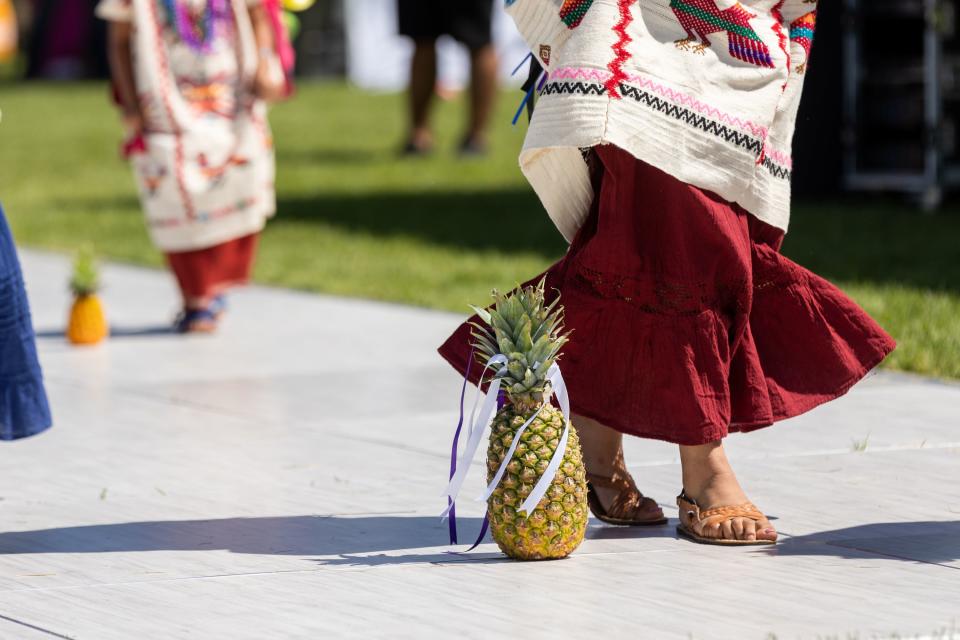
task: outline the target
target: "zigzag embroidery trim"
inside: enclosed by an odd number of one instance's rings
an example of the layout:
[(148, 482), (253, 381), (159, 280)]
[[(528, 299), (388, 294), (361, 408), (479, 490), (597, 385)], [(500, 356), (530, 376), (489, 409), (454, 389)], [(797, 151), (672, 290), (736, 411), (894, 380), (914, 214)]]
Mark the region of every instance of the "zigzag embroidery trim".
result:
[[(734, 129), (694, 111), (670, 102), (639, 87), (620, 82), (618, 89), (622, 97), (629, 98), (666, 116), (684, 123), (752, 153), (773, 176), (780, 179), (790, 180), (792, 176), (789, 168), (779, 165), (769, 156), (764, 153), (764, 142), (762, 138), (758, 138)], [(604, 96), (607, 92), (607, 87), (602, 84), (579, 81), (557, 81), (552, 77), (550, 82), (543, 88), (542, 95), (558, 95), (571, 94)]]
[[(721, 111), (710, 105), (702, 102), (693, 97), (658, 83), (644, 76), (633, 74), (629, 74), (626, 79), (629, 83), (639, 86), (674, 102), (694, 110), (701, 114), (715, 119), (725, 124), (747, 131), (764, 140), (768, 134), (767, 128), (752, 122), (746, 121)], [(610, 77), (610, 73), (604, 70), (584, 68), (565, 67), (557, 69), (550, 74), (551, 80), (567, 79), (592, 81), (604, 85)]]
[(551, 81), (545, 86), (541, 92), (541, 96), (552, 95), (572, 94), (604, 96), (608, 91), (605, 85), (578, 81), (566, 82), (555, 82)]
[(765, 155), (775, 162), (791, 170), (793, 162), (791, 156), (781, 151), (767, 147), (765, 150)]
[(771, 160), (769, 156), (768, 156), (763, 159), (762, 166), (767, 170), (776, 178), (789, 181), (792, 179), (792, 174), (791, 170), (785, 167), (778, 165)]

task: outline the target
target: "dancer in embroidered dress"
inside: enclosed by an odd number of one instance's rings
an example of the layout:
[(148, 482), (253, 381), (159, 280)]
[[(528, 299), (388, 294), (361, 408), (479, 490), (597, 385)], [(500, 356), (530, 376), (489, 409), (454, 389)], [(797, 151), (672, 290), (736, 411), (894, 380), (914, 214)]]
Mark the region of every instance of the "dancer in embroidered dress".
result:
[(265, 101), (283, 98), (286, 84), (274, 48), (273, 27), (260, 0), (100, 0), (96, 14), (109, 22), (110, 59), (115, 89), (129, 137), (125, 148), (135, 172), (150, 234), (156, 245), (163, 251), (182, 291), (184, 308), (175, 327), (182, 332), (213, 332), (225, 307), (224, 291), (249, 279), (258, 237), (267, 220), (275, 214), (274, 157)]
[(28, 302), (21, 271), (12, 235), (0, 206), (0, 442), (21, 439), (40, 433), (51, 426), (51, 416), (36, 350), (34, 334)]
[(441, 35), (449, 35), (469, 49), (471, 64), (470, 117), (467, 131), (460, 145), (462, 155), (483, 155), (487, 148), (487, 129), (497, 90), (497, 58), (492, 39), (492, 0), (398, 0), (398, 9), (400, 34), (413, 39), (415, 48), (411, 63), (409, 90), (410, 132), (403, 153), (410, 155), (422, 155), (433, 150), (433, 138), (429, 118), (437, 81), (437, 64), (436, 41)]
[[(843, 394), (894, 350), (894, 341), (861, 309), (834, 286), (778, 253), (789, 221), (792, 135), (816, 18), (815, 0), (511, 0), (507, 6), (533, 51), (549, 74), (534, 112), (520, 164), (554, 222), (571, 244), (566, 256), (546, 273), (548, 289), (561, 296), (571, 336), (561, 361), (589, 474), (591, 510), (603, 521), (629, 525), (661, 524), (667, 520), (656, 502), (640, 494), (625, 466), (621, 446), (623, 433), (679, 444), (682, 473), (679, 534), (697, 542), (734, 545), (775, 543), (778, 534), (767, 518), (748, 499), (724, 453), (723, 440), (730, 432), (749, 432), (800, 414)], [(463, 373), (466, 369), (470, 326), (464, 324), (441, 348), (442, 355)]]

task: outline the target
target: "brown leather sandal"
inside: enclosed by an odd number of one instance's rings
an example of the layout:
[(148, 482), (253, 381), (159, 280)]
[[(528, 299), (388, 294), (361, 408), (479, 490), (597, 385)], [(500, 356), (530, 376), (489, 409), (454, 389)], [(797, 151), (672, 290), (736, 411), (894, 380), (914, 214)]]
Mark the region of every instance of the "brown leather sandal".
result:
[[(588, 491), (588, 502), (591, 512), (601, 521), (610, 524), (621, 526), (649, 526), (666, 524), (668, 520), (660, 509), (658, 516), (643, 518), (635, 517), (643, 505), (650, 504), (657, 504), (652, 499), (644, 496), (636, 487), (629, 475), (625, 477), (621, 475), (609, 477), (587, 473)], [(594, 487), (616, 490), (618, 493), (609, 509), (605, 508), (599, 498)]]
[(695, 501), (682, 491), (677, 500), (679, 511), (680, 523), (677, 527), (678, 534), (686, 539), (702, 544), (725, 546), (748, 546), (771, 545), (777, 544), (775, 540), (741, 540), (722, 538), (713, 538), (700, 535), (697, 530), (702, 531), (705, 526), (726, 522), (735, 518), (744, 518), (753, 520), (758, 523), (766, 519), (765, 515), (750, 502), (731, 506), (723, 506), (705, 510), (701, 510)]

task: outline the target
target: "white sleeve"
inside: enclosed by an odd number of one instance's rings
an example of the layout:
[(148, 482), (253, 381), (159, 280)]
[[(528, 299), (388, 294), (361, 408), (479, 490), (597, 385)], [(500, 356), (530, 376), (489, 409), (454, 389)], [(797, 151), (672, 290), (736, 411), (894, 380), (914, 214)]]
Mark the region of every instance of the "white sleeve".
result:
[(563, 0), (505, 0), (506, 11), (513, 19), (531, 51), (546, 69), (550, 69), (553, 56), (552, 52), (558, 49), (568, 38), (570, 29), (560, 15), (567, 5), (583, 5), (584, 14), (592, 3), (589, 1)]

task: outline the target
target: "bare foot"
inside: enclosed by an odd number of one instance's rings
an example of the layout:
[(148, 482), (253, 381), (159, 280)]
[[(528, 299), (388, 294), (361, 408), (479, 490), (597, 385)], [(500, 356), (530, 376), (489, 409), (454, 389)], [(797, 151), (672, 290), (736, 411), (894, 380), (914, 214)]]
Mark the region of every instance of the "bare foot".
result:
[[(725, 454), (722, 444), (720, 441), (704, 445), (689, 447), (680, 445), (680, 453), (683, 472), (683, 484), (685, 493), (694, 500), (702, 511), (721, 507), (742, 505), (750, 502), (740, 485)], [(777, 532), (765, 517), (758, 521), (748, 518), (731, 518), (725, 522), (705, 525), (702, 530), (696, 532), (705, 537), (752, 541), (757, 540), (777, 541)]]
[[(651, 522), (664, 519), (663, 511), (653, 499), (644, 496), (640, 493), (626, 467), (622, 449), (622, 434), (591, 419), (574, 415), (572, 419), (578, 432), (588, 476), (595, 476), (591, 486), (605, 512), (614, 515), (619, 519)], [(607, 478), (620, 487), (609, 486)]]

